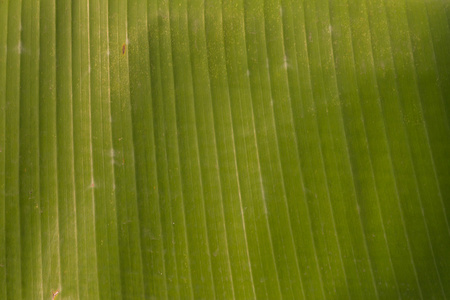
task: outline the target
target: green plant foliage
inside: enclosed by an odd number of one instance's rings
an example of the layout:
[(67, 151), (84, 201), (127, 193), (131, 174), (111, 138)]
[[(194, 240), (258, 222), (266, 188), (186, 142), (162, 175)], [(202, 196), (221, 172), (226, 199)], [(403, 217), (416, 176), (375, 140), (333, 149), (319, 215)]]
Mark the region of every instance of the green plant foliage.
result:
[(0, 2), (0, 299), (324, 299), (430, 299), (450, 298), (450, 5), (447, 0), (307, 0), (241, 0), (213, 1), (191, 0), (4, 0)]

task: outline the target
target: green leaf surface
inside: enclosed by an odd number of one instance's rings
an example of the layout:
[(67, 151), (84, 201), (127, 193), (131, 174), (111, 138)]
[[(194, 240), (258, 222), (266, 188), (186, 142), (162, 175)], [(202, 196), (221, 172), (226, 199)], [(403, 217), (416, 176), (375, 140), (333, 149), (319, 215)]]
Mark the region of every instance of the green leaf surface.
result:
[(339, 0), (244, 0), (216, 1), (192, 0), (0, 0), (0, 299), (351, 299), (450, 299), (450, 2), (446, 0)]

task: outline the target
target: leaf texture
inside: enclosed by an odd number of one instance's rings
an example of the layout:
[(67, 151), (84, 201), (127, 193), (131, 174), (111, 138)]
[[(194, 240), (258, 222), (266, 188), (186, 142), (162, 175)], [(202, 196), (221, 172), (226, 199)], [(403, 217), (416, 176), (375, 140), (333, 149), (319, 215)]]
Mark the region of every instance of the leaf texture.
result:
[(0, 299), (51, 299), (56, 291), (58, 299), (397, 299), (444, 299), (450, 297), (450, 3), (446, 1), (400, 0), (329, 1), (255, 0), (220, 1), (184, 0), (24, 0), (0, 2)]

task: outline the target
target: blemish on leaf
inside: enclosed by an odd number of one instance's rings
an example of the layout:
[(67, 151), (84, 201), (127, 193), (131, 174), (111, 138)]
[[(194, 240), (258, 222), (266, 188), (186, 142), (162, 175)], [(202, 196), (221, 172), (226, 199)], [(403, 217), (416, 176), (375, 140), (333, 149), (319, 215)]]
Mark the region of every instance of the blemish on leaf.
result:
[(125, 42), (122, 46), (122, 55), (124, 55), (126, 51), (126, 46)]
[(52, 297), (53, 295), (52, 300), (54, 300), (59, 293), (58, 289), (57, 291), (53, 292), (52, 290)]

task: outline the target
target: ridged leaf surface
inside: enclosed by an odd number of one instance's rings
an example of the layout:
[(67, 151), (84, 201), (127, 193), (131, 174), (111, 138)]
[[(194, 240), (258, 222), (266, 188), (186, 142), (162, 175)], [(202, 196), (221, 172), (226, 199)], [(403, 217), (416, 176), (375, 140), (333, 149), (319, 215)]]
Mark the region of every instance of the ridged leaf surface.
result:
[(92, 299), (431, 299), (450, 299), (450, 2), (446, 0), (299, 0), (73, 0), (0, 0), (0, 299), (53, 299)]

